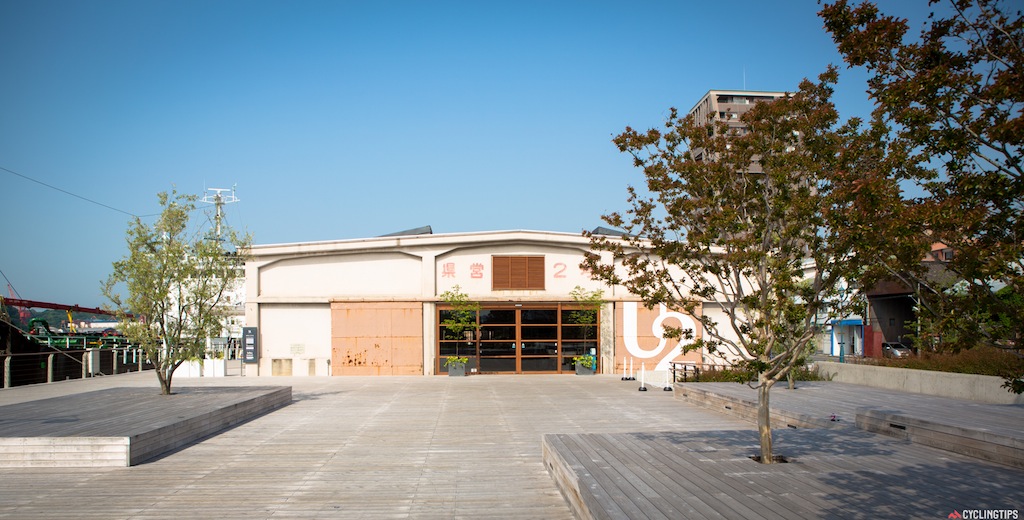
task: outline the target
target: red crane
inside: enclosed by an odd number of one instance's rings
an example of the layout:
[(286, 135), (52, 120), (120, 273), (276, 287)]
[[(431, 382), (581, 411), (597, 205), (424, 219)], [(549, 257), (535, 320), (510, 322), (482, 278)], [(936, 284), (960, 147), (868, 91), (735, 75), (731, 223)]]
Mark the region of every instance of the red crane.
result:
[(71, 305), (28, 300), (12, 298), (0, 298), (0, 302), (4, 305), (19, 307), (23, 309), (19, 311), (19, 314), (26, 322), (31, 316), (26, 317), (29, 308), (40, 308), (62, 310), (87, 313), (110, 315), (115, 315), (115, 313), (104, 309), (83, 307), (76, 305)]
[(24, 323), (28, 323), (31, 318), (31, 313), (28, 307), (21, 306), (11, 303), (5, 303), (15, 299), (15, 294), (12, 286), (8, 282), (8, 291), (11, 298), (6, 300), (2, 297), (0, 297), (0, 302), (6, 305), (19, 306), (18, 315), (20, 321)]

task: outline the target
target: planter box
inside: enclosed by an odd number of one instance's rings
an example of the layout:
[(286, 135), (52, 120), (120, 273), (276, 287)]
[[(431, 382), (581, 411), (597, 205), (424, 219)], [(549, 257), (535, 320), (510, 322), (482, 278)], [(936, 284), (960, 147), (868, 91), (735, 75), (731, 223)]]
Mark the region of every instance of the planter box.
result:
[(203, 359), (203, 377), (226, 377), (226, 359)]
[(182, 363), (174, 373), (174, 377), (226, 377), (226, 360), (222, 359), (204, 359), (200, 361), (186, 361)]
[(462, 363), (453, 363), (448, 365), (448, 375), (451, 377), (462, 377), (466, 376), (466, 364)]
[(576, 375), (595, 375), (595, 368), (587, 368), (580, 364), (575, 364), (575, 371)]
[(199, 361), (185, 361), (175, 370), (174, 377), (201, 377), (202, 373), (202, 363)]

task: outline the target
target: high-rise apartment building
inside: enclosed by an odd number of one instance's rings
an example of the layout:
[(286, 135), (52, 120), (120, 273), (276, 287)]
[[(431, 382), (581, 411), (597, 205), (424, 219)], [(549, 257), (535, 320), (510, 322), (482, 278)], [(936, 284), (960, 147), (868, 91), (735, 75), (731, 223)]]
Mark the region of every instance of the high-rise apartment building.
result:
[(758, 102), (774, 100), (786, 96), (785, 92), (736, 91), (728, 90), (711, 90), (687, 113), (692, 116), (696, 116), (698, 122), (703, 123), (710, 120), (724, 121), (732, 128), (742, 129), (743, 125), (739, 120), (741, 115), (748, 111)]
[[(745, 131), (745, 126), (740, 120), (741, 116), (752, 108), (756, 103), (773, 100), (785, 96), (786, 92), (771, 92), (732, 90), (710, 90), (687, 114), (693, 116), (699, 124), (706, 124), (718, 121), (724, 122), (731, 131), (735, 131), (737, 135), (742, 135)], [(750, 168), (750, 173), (761, 173), (760, 167), (755, 161)], [(702, 150), (693, 150), (695, 158), (702, 159)]]

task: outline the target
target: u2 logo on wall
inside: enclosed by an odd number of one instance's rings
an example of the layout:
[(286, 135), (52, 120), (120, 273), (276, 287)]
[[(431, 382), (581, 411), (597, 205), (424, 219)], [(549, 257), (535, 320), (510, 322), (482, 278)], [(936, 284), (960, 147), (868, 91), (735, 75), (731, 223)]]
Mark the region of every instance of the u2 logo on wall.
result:
[(648, 359), (661, 357), (655, 366), (655, 370), (670, 370), (670, 362), (680, 354), (677, 346), (686, 342), (677, 343), (673, 341), (673, 347), (666, 350), (670, 340), (664, 337), (664, 321), (671, 319), (677, 321), (679, 328), (696, 330), (696, 324), (692, 318), (682, 313), (674, 311), (669, 311), (665, 305), (659, 305), (659, 314), (652, 323), (650, 334), (660, 340), (656, 348), (649, 350), (642, 348), (639, 343), (638, 330), (638, 317), (639, 307), (637, 302), (623, 302), (623, 336), (626, 349), (630, 355), (642, 359)]

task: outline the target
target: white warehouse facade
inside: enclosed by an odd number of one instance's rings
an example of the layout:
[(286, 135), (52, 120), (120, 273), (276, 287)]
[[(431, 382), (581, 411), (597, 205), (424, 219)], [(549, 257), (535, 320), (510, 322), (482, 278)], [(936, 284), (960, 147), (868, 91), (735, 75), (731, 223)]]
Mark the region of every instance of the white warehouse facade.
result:
[[(609, 287), (592, 279), (578, 267), (589, 249), (589, 240), (579, 234), (533, 231), (507, 231), (435, 234), (427, 227), (398, 234), (364, 239), (253, 246), (246, 264), (246, 325), (254, 330), (259, 352), (253, 362), (260, 375), (326, 376), (365, 375), (444, 375), (447, 355), (468, 356), (470, 371), (485, 374), (573, 373), (573, 356), (594, 355), (599, 373), (619, 373), (632, 361), (636, 370), (666, 370), (672, 361), (701, 363), (700, 352), (682, 355), (677, 342), (661, 337), (662, 324), (693, 329), (700, 338), (700, 327), (691, 317), (663, 308), (647, 309), (622, 287)], [(440, 295), (456, 287), (480, 306), (477, 331), (456, 342), (445, 336), (441, 321), (447, 308)], [(594, 326), (581, 326), (568, 318), (579, 307), (570, 294), (576, 287), (603, 291), (604, 303)]]

